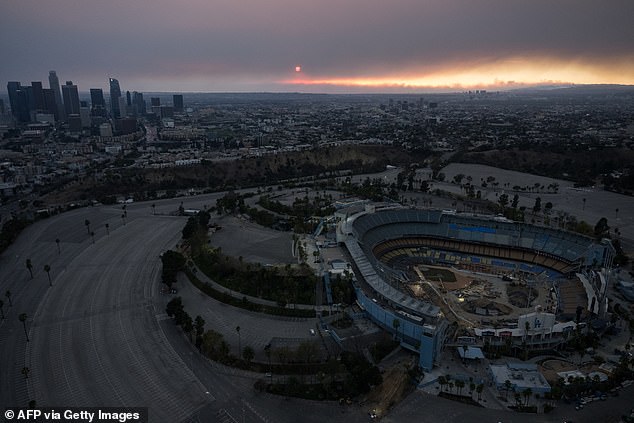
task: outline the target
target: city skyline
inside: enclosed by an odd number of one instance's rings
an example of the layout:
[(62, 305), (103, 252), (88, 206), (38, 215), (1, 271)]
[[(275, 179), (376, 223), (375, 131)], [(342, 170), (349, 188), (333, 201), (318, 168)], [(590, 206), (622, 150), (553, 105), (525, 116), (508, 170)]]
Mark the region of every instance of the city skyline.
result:
[(634, 4), (628, 1), (613, 0), (608, 8), (595, 2), (563, 0), (555, 4), (541, 0), (520, 4), (494, 0), (458, 1), (427, 1), (401, 0), (389, 3), (352, 0), (342, 4), (329, 0), (313, 4), (274, 0), (264, 5), (248, 0), (240, 3), (192, 0), (183, 5), (164, 1), (150, 3), (114, 1), (106, 4), (65, 0), (43, 3), (27, 0), (4, 7), (0, 25), (0, 55), (3, 59), (0, 84), (45, 80), (48, 70), (55, 69), (62, 80), (72, 79), (82, 92), (94, 87), (107, 88), (108, 77), (125, 81), (122, 88), (148, 92), (289, 91), (312, 92), (406, 92), (459, 91), (469, 89), (508, 89), (539, 85), (592, 84), (634, 84), (634, 54), (631, 48), (634, 30), (628, 20), (634, 13)]

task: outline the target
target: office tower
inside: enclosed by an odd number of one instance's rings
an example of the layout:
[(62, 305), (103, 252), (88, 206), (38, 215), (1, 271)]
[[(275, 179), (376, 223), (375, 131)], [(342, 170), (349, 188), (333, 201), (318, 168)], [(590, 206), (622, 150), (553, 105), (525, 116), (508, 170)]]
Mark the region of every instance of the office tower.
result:
[(131, 106), (132, 104), (131, 99), (131, 95), (130, 91), (126, 91), (126, 104), (127, 106)]
[(137, 115), (138, 114), (142, 115), (146, 114), (146, 104), (143, 97), (143, 94), (135, 91), (134, 93), (133, 91), (133, 104), (135, 107)]
[(62, 94), (64, 103), (64, 107), (65, 113), (68, 118), (71, 114), (75, 115), (79, 115), (80, 111), (80, 104), (79, 99), (78, 90), (77, 86), (72, 83), (72, 81), (67, 81), (65, 85), (62, 88)]
[(82, 128), (89, 128), (91, 124), (90, 113), (90, 108), (88, 107), (88, 103), (85, 101), (80, 101), (80, 114), (81, 124)]
[(7, 89), (9, 98), (9, 102), (11, 110), (13, 115), (17, 118), (17, 115), (16, 115), (18, 107), (17, 106), (17, 93), (21, 88), (20, 82), (14, 81), (9, 81), (7, 84)]
[(44, 98), (42, 82), (40, 81), (32, 81), (31, 84), (31, 88), (32, 96), (30, 100), (32, 101), (31, 108), (32, 111), (40, 111), (44, 110)]
[(160, 105), (160, 98), (156, 97), (151, 97), (151, 106), (154, 107), (159, 107)]
[(120, 105), (121, 91), (118, 79), (113, 78), (109, 78), (110, 94), (110, 100), (111, 114), (113, 118), (121, 118), (121, 113)]
[(64, 121), (65, 119), (64, 112), (64, 108), (60, 88), (59, 80), (56, 74), (56, 71), (49, 71), (49, 88), (54, 91), (56, 108), (57, 111), (56, 118), (59, 121)]
[(3, 115), (5, 113), (5, 109), (4, 100), (2, 99), (0, 99), (0, 115)]
[(90, 88), (91, 102), (91, 116), (99, 116), (106, 117), (106, 105), (102, 89)]
[(44, 103), (43, 108), (46, 113), (53, 114), (57, 119), (58, 113), (54, 90), (49, 88), (49, 89), (42, 89), (43, 95), (43, 99)]
[(72, 133), (80, 133), (82, 130), (82, 125), (81, 116), (78, 114), (68, 114), (67, 117), (69, 131)]
[(14, 81), (10, 81), (7, 85), (11, 110), (12, 113), (16, 120), (20, 122), (29, 122), (30, 119), (28, 103), (29, 104), (27, 92), (21, 85), (20, 82)]
[(183, 104), (183, 95), (178, 94), (180, 95), (173, 95), (173, 102), (174, 112), (178, 113), (182, 113), (184, 109)]
[(122, 96), (120, 97), (119, 98), (119, 104), (120, 118), (122, 118), (126, 116), (127, 115), (127, 111), (126, 98)]
[(105, 100), (103, 94), (103, 89), (92, 88), (90, 89), (91, 101), (91, 105), (93, 109), (97, 107), (101, 107), (104, 108), (106, 107)]

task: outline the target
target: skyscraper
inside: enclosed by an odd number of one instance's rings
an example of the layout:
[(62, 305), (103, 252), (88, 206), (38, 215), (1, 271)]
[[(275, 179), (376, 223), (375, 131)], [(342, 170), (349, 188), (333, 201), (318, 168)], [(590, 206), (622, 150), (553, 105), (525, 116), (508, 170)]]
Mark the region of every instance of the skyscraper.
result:
[(80, 104), (79, 99), (78, 90), (77, 86), (72, 83), (72, 81), (67, 81), (65, 85), (62, 88), (62, 94), (63, 96), (65, 113), (67, 117), (72, 114), (79, 115), (80, 113)]
[(183, 103), (183, 95), (179, 94), (179, 95), (174, 94), (176, 95), (173, 95), (173, 102), (174, 112), (178, 113), (182, 113), (184, 108)]
[(64, 112), (64, 108), (61, 95), (59, 80), (56, 74), (56, 71), (51, 70), (53, 71), (49, 71), (49, 88), (53, 90), (54, 92), (56, 108), (57, 112), (55, 116), (58, 121), (64, 121), (65, 119)]
[(96, 88), (92, 88), (90, 89), (91, 101), (91, 107), (94, 109), (100, 107), (105, 109), (106, 106), (105, 101), (103, 94), (103, 90), (101, 89)]
[(26, 90), (21, 86), (20, 82), (14, 81), (7, 82), (7, 88), (9, 96), (11, 111), (16, 120), (20, 122), (29, 122), (30, 120), (28, 101), (28, 96)]
[(113, 118), (120, 118), (121, 116), (120, 103), (121, 91), (118, 79), (113, 78), (109, 78), (110, 94), (110, 100), (111, 114)]
[(49, 88), (50, 89), (43, 89), (44, 109), (46, 113), (52, 114), (56, 117), (58, 116), (59, 112), (58, 113), (56, 102), (54, 90)]
[(143, 97), (143, 94), (135, 91), (134, 93), (133, 91), (133, 104), (136, 110), (136, 114), (144, 115), (146, 112), (146, 104)]
[(44, 96), (42, 82), (40, 81), (32, 81), (31, 86), (32, 96), (30, 100), (32, 101), (31, 110), (33, 111), (40, 112), (45, 109), (44, 104)]

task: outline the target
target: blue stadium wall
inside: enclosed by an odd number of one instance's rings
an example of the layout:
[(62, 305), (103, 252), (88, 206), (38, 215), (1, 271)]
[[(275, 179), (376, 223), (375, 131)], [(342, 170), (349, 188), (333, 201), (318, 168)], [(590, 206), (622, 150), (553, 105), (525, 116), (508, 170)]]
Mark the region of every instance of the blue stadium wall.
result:
[[(376, 303), (370, 298), (359, 288), (355, 288), (358, 302), (364, 309), (369, 318), (385, 330), (395, 335), (400, 341), (403, 347), (419, 353), (419, 366), (426, 371), (431, 371), (436, 360), (440, 354), (446, 328), (446, 321), (440, 320), (438, 326), (433, 326), (415, 323), (405, 318), (393, 310), (383, 308), (380, 304)], [(398, 334), (394, 327), (394, 319), (399, 320)]]

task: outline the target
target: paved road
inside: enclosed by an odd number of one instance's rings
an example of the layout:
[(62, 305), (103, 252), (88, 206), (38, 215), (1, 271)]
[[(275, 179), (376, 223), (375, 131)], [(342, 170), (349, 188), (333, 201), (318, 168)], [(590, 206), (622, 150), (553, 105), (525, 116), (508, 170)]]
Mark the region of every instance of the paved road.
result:
[(46, 294), (35, 315), (30, 334), (32, 338), (27, 358), (32, 367), (30, 393), (39, 404), (102, 405), (142, 406), (151, 403), (150, 416), (153, 421), (181, 421), (207, 402), (209, 395), (205, 394), (206, 389), (180, 361), (162, 335), (155, 316), (156, 311), (152, 301), (160, 252), (170, 247), (183, 223), (181, 219), (155, 217), (143, 219), (134, 219), (92, 244), (87, 245), (54, 280), (54, 285)]
[[(0, 407), (24, 406), (34, 398), (38, 405), (73, 406), (148, 406), (152, 422), (176, 422), (183, 421), (270, 422), (319, 421), (345, 416), (345, 421), (365, 421), (364, 415), (355, 408), (309, 401), (291, 400), (255, 392), (252, 385), (259, 376), (218, 365), (202, 358), (171, 322), (162, 318), (165, 297), (158, 293), (159, 252), (172, 247), (179, 237), (185, 218), (151, 214), (150, 204), (127, 205), (128, 216), (124, 226), (120, 206), (77, 210), (31, 225), (0, 258), (0, 293), (11, 289), (13, 307), (4, 306), (8, 318), (0, 323)], [(156, 212), (175, 210), (181, 200), (157, 202)], [(19, 313), (27, 313), (28, 342), (17, 317)], [(34, 279), (30, 279), (25, 263), (27, 257), (33, 259)], [(49, 287), (43, 264), (50, 264), (53, 287)], [(96, 233), (94, 245), (84, 223), (85, 219), (90, 219), (90, 229)], [(186, 199), (186, 204), (201, 204), (210, 199)], [(24, 366), (31, 368), (28, 380), (20, 372)], [(237, 318), (242, 318), (240, 309), (231, 310)], [(245, 337), (251, 324), (244, 321)], [(56, 237), (61, 241), (58, 254)], [(253, 342), (262, 343), (257, 336)]]

